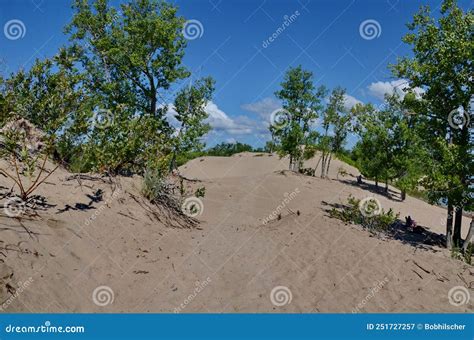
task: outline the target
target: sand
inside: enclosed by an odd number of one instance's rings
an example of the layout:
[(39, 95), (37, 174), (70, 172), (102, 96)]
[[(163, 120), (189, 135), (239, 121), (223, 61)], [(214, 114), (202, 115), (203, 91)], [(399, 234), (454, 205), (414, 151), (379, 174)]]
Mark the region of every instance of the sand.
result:
[[(196, 313), (268, 312), (289, 313), (336, 312), (473, 312), (473, 299), (459, 305), (449, 299), (454, 289), (473, 296), (474, 267), (450, 257), (450, 251), (437, 246), (374, 235), (358, 226), (345, 224), (328, 216), (327, 209), (335, 204), (344, 202), (350, 193), (357, 198), (376, 197), (386, 211), (391, 207), (403, 217), (409, 214), (429, 232), (443, 233), (446, 211), (411, 197), (402, 202), (397, 201), (398, 191), (393, 188), (394, 200), (354, 184), (357, 170), (337, 160), (333, 160), (328, 180), (287, 172), (288, 160), (267, 154), (243, 153), (228, 157), (204, 157), (192, 160), (181, 168), (182, 175), (197, 180), (188, 184), (193, 188), (205, 186), (202, 214), (195, 217), (201, 222), (196, 228), (180, 228), (153, 214), (154, 208), (140, 198), (140, 180), (139, 176), (115, 178), (114, 182), (70, 179), (71, 174), (61, 169), (54, 173), (38, 191), (53, 206), (39, 213), (39, 217), (18, 219), (0, 214), (1, 244), (0, 293), (4, 312), (163, 312)], [(0, 176), (0, 185), (6, 190), (11, 184)], [(469, 220), (465, 217), (462, 234), (467, 234)], [(338, 168), (344, 168), (348, 175), (338, 175)], [(312, 159), (305, 166), (315, 166), (317, 159)]]

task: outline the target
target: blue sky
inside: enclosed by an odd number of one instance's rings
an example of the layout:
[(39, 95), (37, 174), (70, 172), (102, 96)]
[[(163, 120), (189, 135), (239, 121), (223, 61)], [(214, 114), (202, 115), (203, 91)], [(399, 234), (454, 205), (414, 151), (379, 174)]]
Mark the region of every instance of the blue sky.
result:
[[(240, 141), (261, 147), (269, 137), (266, 128), (272, 111), (278, 109), (279, 104), (274, 95), (288, 67), (300, 65), (313, 72), (317, 85), (324, 84), (330, 89), (339, 85), (347, 89), (347, 106), (359, 101), (379, 104), (384, 93), (392, 91), (394, 85), (400, 85), (404, 81), (393, 78), (386, 66), (396, 61), (397, 56), (410, 54), (409, 48), (401, 42), (401, 38), (407, 31), (406, 24), (421, 5), (428, 4), (437, 12), (441, 1), (389, 0), (215, 0), (172, 1), (179, 6), (181, 14), (188, 20), (197, 20), (198, 34), (189, 41), (184, 62), (194, 73), (195, 77), (210, 75), (217, 80), (215, 97), (208, 107), (214, 129), (206, 138), (209, 146), (222, 141)], [(67, 40), (62, 28), (71, 20), (72, 12), (69, 0), (0, 0), (0, 72), (4, 74), (14, 71), (21, 67), (28, 68), (35, 58), (51, 57)], [(16, 40), (7, 39), (4, 26), (11, 20), (21, 20), (25, 29)], [(470, 0), (460, 0), (460, 5), (466, 9), (473, 5)], [(361, 31), (361, 25), (368, 20), (368, 32)], [(165, 98), (171, 102), (172, 94), (166, 94)], [(354, 144), (354, 137), (350, 138), (348, 146)], [(118, 5), (120, 1), (111, 1), (111, 5)], [(273, 41), (267, 41), (273, 35)], [(370, 31), (371, 24), (375, 31)]]

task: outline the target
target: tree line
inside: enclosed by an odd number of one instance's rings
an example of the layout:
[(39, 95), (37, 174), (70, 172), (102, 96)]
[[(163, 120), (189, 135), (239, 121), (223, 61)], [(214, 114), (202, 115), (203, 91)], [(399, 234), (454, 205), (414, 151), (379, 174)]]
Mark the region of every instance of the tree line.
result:
[(316, 168), (308, 170), (314, 176), (319, 169), (321, 178), (327, 177), (332, 157), (342, 153), (349, 133), (357, 134), (358, 141), (350, 153), (353, 160), (364, 176), (374, 179), (378, 187), (379, 181), (385, 181), (387, 191), (389, 182), (394, 184), (402, 190), (402, 200), (407, 191), (423, 190), (432, 203), (445, 202), (447, 207), (446, 234), (448, 247), (460, 247), (463, 211), (473, 211), (473, 144), (471, 119), (474, 96), (474, 38), (474, 14), (473, 10), (463, 11), (454, 0), (445, 0), (442, 5), (440, 18), (435, 19), (428, 6), (423, 6), (408, 25), (409, 31), (402, 40), (412, 48), (412, 56), (399, 58), (390, 68), (394, 76), (407, 81), (402, 90), (386, 95), (384, 104), (380, 106), (358, 103), (350, 109), (345, 107), (345, 90), (338, 87), (329, 92), (323, 85), (315, 89), (312, 73), (300, 66), (289, 69), (275, 96), (282, 101), (282, 109), (273, 115), (269, 129), (272, 139), (267, 145), (268, 149), (277, 151), (281, 156), (289, 156), (289, 170), (309, 172), (302, 168), (304, 160), (314, 156), (316, 149), (320, 151)]

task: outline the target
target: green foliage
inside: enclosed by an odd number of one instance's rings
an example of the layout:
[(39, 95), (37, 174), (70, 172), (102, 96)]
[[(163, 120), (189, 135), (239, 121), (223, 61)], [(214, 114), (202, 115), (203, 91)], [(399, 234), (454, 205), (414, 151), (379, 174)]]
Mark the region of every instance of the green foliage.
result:
[(152, 169), (145, 171), (144, 175), (141, 190), (143, 196), (152, 202), (163, 193), (166, 185), (162, 172)]
[(206, 196), (205, 195), (205, 187), (200, 187), (195, 190), (195, 197), (199, 197), (198, 198)]
[(242, 143), (238, 142), (234, 143), (225, 143), (223, 142), (211, 148), (206, 151), (206, 155), (213, 156), (231, 156), (238, 153), (245, 152), (252, 152), (253, 150), (252, 146)]
[(310, 71), (303, 70), (301, 66), (289, 69), (286, 74), (284, 80), (281, 84), (281, 89), (274, 94), (282, 101), (283, 109), (279, 114), (279, 121), (273, 123), (270, 127), (271, 132), (279, 146), (278, 151), (281, 156), (290, 156), (290, 170), (298, 170), (302, 164), (304, 147), (314, 141), (316, 137), (316, 133), (310, 129), (312, 123), (318, 118), (319, 112), (322, 108), (321, 103), (326, 91), (324, 87), (321, 87), (316, 90), (313, 83), (313, 75)]
[(391, 66), (395, 75), (408, 79), (410, 88), (422, 88), (425, 92), (420, 96), (407, 97), (406, 103), (418, 117), (416, 131), (425, 143), (428, 154), (422, 186), (426, 188), (432, 201), (447, 200), (451, 205), (470, 210), (473, 204), (472, 196), (473, 190), (471, 177), (474, 172), (474, 164), (472, 150), (472, 139), (469, 125), (456, 126), (453, 122), (450, 114), (461, 107), (466, 115), (470, 108), (470, 101), (474, 96), (474, 85), (472, 78), (474, 71), (474, 41), (473, 37), (474, 13), (471, 8), (465, 13), (454, 0), (444, 0), (441, 6), (441, 15), (434, 18), (429, 7), (423, 6), (409, 25), (410, 32), (402, 39), (413, 49), (413, 56), (399, 59), (396, 65)]
[(174, 155), (194, 151), (200, 151), (204, 146), (200, 141), (201, 137), (207, 133), (211, 129), (210, 125), (203, 122), (209, 117), (205, 109), (206, 105), (212, 98), (212, 94), (214, 90), (214, 80), (211, 78), (205, 78), (198, 81), (193, 85), (178, 92), (174, 104), (176, 113), (175, 117), (180, 124), (179, 130), (177, 135), (174, 139)]
[[(322, 178), (326, 177), (329, 170), (332, 153), (337, 154), (342, 151), (350, 126), (351, 116), (345, 109), (345, 90), (340, 87), (336, 87), (332, 92), (329, 98), (329, 102), (323, 113), (322, 125), (324, 133), (319, 139), (319, 147), (322, 152), (321, 176)], [(329, 136), (329, 130), (331, 127), (333, 131), (333, 136)]]
[[(45, 136), (43, 132), (37, 129), (27, 120), (21, 118), (19, 119), (14, 119), (6, 123), (0, 131), (0, 135), (2, 147), (0, 147), (0, 157), (7, 158), (12, 164), (15, 172), (11, 172), (6, 169), (0, 169), (0, 173), (11, 180), (17, 186), (20, 191), (20, 197), (23, 202), (27, 201), (32, 193), (58, 168), (56, 167), (47, 174), (43, 175), (48, 155), (51, 150), (51, 141)], [(25, 181), (25, 176), (29, 181)]]
[[(346, 223), (352, 223), (360, 225), (368, 229), (372, 232), (387, 231), (397, 220), (400, 214), (396, 214), (390, 209), (386, 213), (382, 208), (379, 214), (363, 214), (360, 208), (360, 200), (353, 197), (354, 196), (349, 196), (346, 204), (339, 209), (333, 207), (329, 212), (330, 216), (338, 219)], [(365, 211), (371, 211), (376, 210), (376, 206), (365, 207)]]
[[(211, 129), (204, 121), (208, 117), (204, 107), (211, 98), (215, 82), (210, 78), (204, 78), (189, 87), (176, 88), (175, 83), (191, 75), (182, 64), (186, 42), (182, 32), (185, 19), (177, 15), (177, 7), (160, 0), (130, 1), (120, 4), (120, 8), (112, 7), (107, 0), (73, 0), (74, 15), (71, 22), (65, 29), (71, 42), (59, 51), (54, 58), (36, 62), (28, 72), (22, 70), (6, 79), (0, 79), (0, 126), (5, 124), (12, 114), (26, 119), (43, 130), (54, 143), (53, 157), (71, 170), (81, 172), (95, 171), (113, 174), (122, 173), (143, 173), (145, 168), (154, 168), (162, 172), (174, 168), (181, 155), (202, 150), (201, 138)], [(174, 101), (175, 117), (179, 124), (175, 129), (168, 119), (170, 108), (163, 100), (165, 93), (178, 90)]]
[(387, 182), (393, 182), (404, 191), (412, 191), (416, 189), (422, 176), (427, 158), (426, 150), (414, 127), (418, 118), (408, 114), (405, 106), (398, 95), (386, 96), (386, 103), (383, 109), (377, 110), (371, 104), (366, 105), (358, 104), (351, 110), (357, 122), (355, 128), (361, 138), (354, 148), (353, 152), (362, 173), (365, 177), (372, 178), (379, 180), (383, 179)]

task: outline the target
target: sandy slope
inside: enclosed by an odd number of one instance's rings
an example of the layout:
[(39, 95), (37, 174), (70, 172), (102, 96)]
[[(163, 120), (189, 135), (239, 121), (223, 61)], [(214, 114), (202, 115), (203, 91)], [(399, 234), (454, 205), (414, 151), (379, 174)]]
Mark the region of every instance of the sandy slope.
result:
[[(275, 156), (246, 153), (227, 158), (209, 157), (195, 159), (180, 169), (186, 177), (201, 180), (191, 185), (206, 187), (200, 226), (193, 229), (173, 228), (163, 217), (161, 223), (152, 213), (153, 209), (139, 198), (140, 178), (119, 178), (115, 184), (98, 181), (66, 180), (71, 174), (58, 170), (39, 191), (53, 207), (39, 213), (41, 218), (20, 221), (9, 217), (0, 217), (2, 257), (7, 267), (0, 266), (1, 294), (4, 301), (17, 289), (4, 311), (63, 312), (350, 312), (357, 308), (362, 312), (473, 312), (473, 300), (461, 306), (452, 306), (448, 300), (448, 292), (452, 287), (468, 285), (474, 281), (474, 271), (472, 267), (450, 258), (449, 252), (438, 247), (370, 236), (368, 232), (328, 217), (326, 211), (331, 204), (343, 202), (349, 194), (360, 198), (376, 196), (386, 210), (390, 207), (404, 215), (409, 214), (430, 231), (442, 233), (446, 211), (410, 197), (402, 203), (352, 185), (355, 180), (352, 176), (337, 179), (337, 169), (342, 166), (352, 175), (358, 175), (358, 171), (334, 159), (329, 181), (280, 171), (287, 168), (287, 160)], [(285, 286), (272, 302), (270, 297), (273, 288)], [(103, 190), (103, 200), (94, 202), (98, 189)], [(93, 299), (94, 291), (101, 286), (108, 286), (104, 290)], [(277, 307), (284, 300), (291, 295), (291, 302)], [(311, 160), (306, 166), (314, 166), (317, 160)], [(9, 182), (0, 178), (3, 187)], [(273, 220), (280, 213), (283, 218)]]

